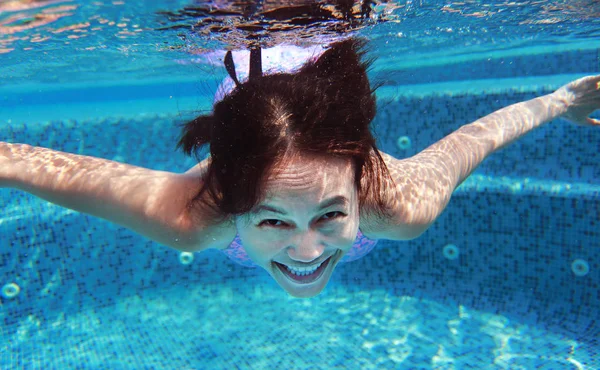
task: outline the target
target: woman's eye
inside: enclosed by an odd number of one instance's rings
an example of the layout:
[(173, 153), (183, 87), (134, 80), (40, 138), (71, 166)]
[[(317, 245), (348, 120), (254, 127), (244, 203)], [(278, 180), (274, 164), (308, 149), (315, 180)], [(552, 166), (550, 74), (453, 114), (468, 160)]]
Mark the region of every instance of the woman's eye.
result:
[(260, 226), (265, 226), (276, 227), (283, 226), (284, 224), (281, 220), (273, 219), (265, 219), (267, 220), (263, 220), (259, 225)]
[(345, 216), (346, 215), (341, 212), (337, 211), (332, 211), (334, 212), (329, 212), (322, 216), (322, 219), (327, 220)]
[[(265, 219), (260, 222), (258, 226), (261, 227), (284, 227), (288, 225), (284, 222), (280, 220), (276, 219)], [(347, 216), (343, 213), (338, 211), (332, 211), (334, 212), (329, 212), (323, 215), (320, 220), (324, 221), (328, 221)]]

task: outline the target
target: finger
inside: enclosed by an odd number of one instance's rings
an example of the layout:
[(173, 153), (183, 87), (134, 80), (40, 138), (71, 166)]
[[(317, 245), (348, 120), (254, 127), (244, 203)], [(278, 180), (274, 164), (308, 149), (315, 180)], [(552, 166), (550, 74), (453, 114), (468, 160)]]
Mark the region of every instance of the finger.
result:
[(595, 83), (594, 87), (596, 91), (600, 91), (600, 76), (594, 76), (594, 78), (592, 80), (593, 83)]
[(600, 126), (600, 120), (592, 118), (587, 118), (586, 121), (588, 125), (596, 126)]
[(594, 75), (596, 76), (591, 76), (585, 77), (583, 78), (590, 81), (588, 82), (595, 83), (596, 83), (596, 88), (599, 89), (600, 89), (600, 75)]
[(595, 76), (590, 76), (584, 77), (576, 81), (579, 85), (580, 86), (584, 87), (589, 90), (600, 90), (600, 75), (593, 75)]

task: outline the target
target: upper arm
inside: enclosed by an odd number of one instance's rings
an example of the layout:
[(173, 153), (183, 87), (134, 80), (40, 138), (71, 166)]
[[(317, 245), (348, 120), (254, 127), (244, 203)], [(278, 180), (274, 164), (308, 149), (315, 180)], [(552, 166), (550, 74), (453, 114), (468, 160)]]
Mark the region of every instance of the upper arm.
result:
[(184, 250), (197, 250), (222, 247), (226, 238), (232, 240), (235, 236), (231, 223), (221, 221), (213, 207), (202, 206), (203, 201), (209, 201), (208, 197), (197, 200), (202, 184), (203, 165), (185, 174), (178, 174), (162, 171), (157, 171), (99, 158), (61, 152), (49, 149), (20, 144), (6, 144), (0, 156), (5, 162), (2, 178), (7, 185), (27, 192), (58, 205), (105, 219), (128, 228), (162, 244)]
[(411, 158), (399, 160), (381, 152), (392, 178), (387, 182), (385, 192), (385, 202), (391, 210), (391, 216), (378, 222), (370, 221), (375, 231), (370, 235), (394, 239), (408, 239), (418, 236), (428, 228), (445, 209), (454, 190), (478, 167), (480, 163), (492, 153), (519, 138), (536, 127), (557, 117), (564, 112), (564, 104), (557, 102), (555, 93), (509, 106), (486, 116), (470, 124), (461, 127)]
[(235, 224), (229, 219), (223, 219), (218, 211), (208, 203), (212, 203), (208, 193), (204, 193), (201, 198), (197, 198), (203, 184), (202, 177), (205, 167), (202, 163), (183, 174), (165, 173), (166, 177), (163, 183), (150, 190), (154, 195), (149, 197), (140, 216), (148, 222), (141, 223), (139, 232), (160, 243), (182, 251), (198, 251), (211, 248), (222, 249), (228, 246), (236, 234)]
[[(211, 243), (203, 243), (203, 236), (213, 226), (208, 212), (202, 211), (202, 207), (194, 202), (202, 184), (201, 179), (195, 176), (168, 173), (164, 173), (163, 178), (148, 186), (146, 191), (139, 194), (129, 194), (133, 201), (128, 202), (124, 214), (130, 213), (129, 221), (113, 220), (161, 244), (184, 251), (197, 251), (212, 247)], [(144, 198), (137, 203), (134, 199), (140, 196)]]
[(411, 158), (400, 160), (394, 158), (386, 153), (380, 152), (390, 173), (390, 178), (384, 180), (383, 199), (389, 214), (384, 217), (380, 216), (368, 209), (361, 210), (361, 231), (368, 237), (377, 239), (408, 240), (416, 238), (428, 229), (443, 211), (449, 202), (452, 193), (456, 186), (455, 182), (449, 174), (444, 173), (444, 168), (431, 158), (417, 155)]

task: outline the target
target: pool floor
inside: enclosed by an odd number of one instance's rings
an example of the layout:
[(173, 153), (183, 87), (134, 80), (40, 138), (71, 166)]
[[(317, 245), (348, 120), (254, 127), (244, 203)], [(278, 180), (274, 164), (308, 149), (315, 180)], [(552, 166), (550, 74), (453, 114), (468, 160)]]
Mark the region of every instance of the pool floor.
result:
[(370, 369), (393, 368), (429, 369), (503, 368), (510, 369), (576, 369), (595, 368), (594, 353), (598, 351), (566, 337), (512, 321), (502, 316), (475, 311), (463, 306), (449, 306), (426, 300), (392, 295), (381, 288), (368, 291), (352, 290), (340, 284), (331, 284), (319, 297), (303, 300), (289, 297), (272, 283), (258, 281), (246, 290), (233, 289), (233, 284), (250, 284), (240, 280), (216, 285), (198, 285), (159, 291), (147, 289), (132, 297), (119, 298), (116, 305), (84, 310), (72, 316), (59, 315), (51, 322), (43, 322), (32, 314), (19, 322), (17, 331), (9, 335), (4, 327), (0, 357), (0, 368), (55, 369), (75, 368), (112, 369), (151, 368), (189, 369), (248, 368), (351, 368)]

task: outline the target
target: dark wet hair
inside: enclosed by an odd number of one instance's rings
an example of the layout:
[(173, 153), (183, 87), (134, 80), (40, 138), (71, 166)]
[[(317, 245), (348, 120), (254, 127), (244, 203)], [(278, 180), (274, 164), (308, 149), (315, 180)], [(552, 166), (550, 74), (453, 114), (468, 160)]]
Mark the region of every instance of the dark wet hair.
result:
[(352, 159), (355, 172), (355, 183), (358, 190), (360, 206), (367, 204), (378, 214), (387, 214), (383, 196), (385, 178), (390, 176), (384, 161), (377, 150), (375, 140), (370, 130), (370, 124), (376, 114), (376, 99), (367, 77), (367, 70), (374, 60), (364, 60), (366, 41), (359, 39), (349, 39), (332, 44), (317, 60), (308, 61), (296, 74), (280, 73), (262, 76), (240, 84), (228, 95), (214, 105), (212, 114), (200, 116), (184, 125), (179, 145), (187, 155), (198, 152), (204, 145), (209, 144), (211, 160), (198, 199), (207, 191), (220, 212), (225, 216), (247, 213), (264, 198), (264, 181), (277, 164), (295, 153), (303, 153)]

